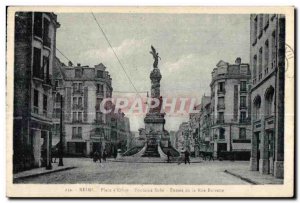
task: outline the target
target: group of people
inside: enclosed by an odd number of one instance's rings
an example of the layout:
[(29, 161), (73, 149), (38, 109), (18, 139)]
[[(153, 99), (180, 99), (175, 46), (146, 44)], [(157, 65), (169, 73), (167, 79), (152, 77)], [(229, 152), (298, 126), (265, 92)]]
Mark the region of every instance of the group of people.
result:
[[(184, 150), (182, 151), (181, 152), (180, 157), (178, 159), (178, 165), (182, 163), (184, 161), (185, 164), (188, 164), (186, 163), (190, 164), (190, 152), (188, 150)], [(170, 159), (172, 155), (171, 154), (170, 150), (168, 150), (167, 153), (167, 162), (170, 163), (171, 161), (171, 159)]]
[(97, 151), (96, 150), (93, 154), (93, 161), (96, 162), (99, 160), (100, 164), (101, 162), (101, 160), (102, 158), (105, 163), (106, 161), (107, 155), (108, 155), (105, 149), (101, 155), (101, 152)]

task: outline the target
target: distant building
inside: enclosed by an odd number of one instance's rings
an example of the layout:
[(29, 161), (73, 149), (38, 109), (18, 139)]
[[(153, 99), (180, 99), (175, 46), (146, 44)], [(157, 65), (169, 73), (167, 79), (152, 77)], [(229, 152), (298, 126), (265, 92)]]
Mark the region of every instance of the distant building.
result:
[(253, 132), (252, 137), (251, 160), (250, 166), (251, 170), (258, 170), (263, 174), (272, 174), (278, 178), (283, 178), (284, 170), (284, 85), (285, 79), (284, 75), (285, 69), (285, 19), (284, 15), (266, 14), (254, 14), (250, 16), (251, 26), (251, 35), (250, 64), (252, 72), (252, 87), (251, 91), (252, 117), (252, 126)]
[(190, 113), (189, 116), (189, 124), (190, 130), (189, 128), (190, 136), (190, 145), (193, 145), (191, 146), (190, 146), (192, 153), (193, 151), (196, 157), (200, 156), (199, 155), (200, 145), (200, 134), (199, 130), (200, 114), (200, 106), (202, 105), (197, 105), (194, 107), (194, 111), (197, 111), (197, 113)]
[(175, 146), (178, 151), (180, 151), (188, 149), (190, 150), (190, 146), (189, 137), (190, 139), (189, 132), (189, 124), (188, 122), (184, 122), (182, 123), (181, 123), (177, 132), (175, 133), (176, 137), (176, 142)]
[(213, 147), (214, 145), (213, 140), (211, 134), (211, 96), (206, 96), (204, 95), (201, 99), (200, 109), (199, 124), (200, 128), (199, 133), (199, 145), (200, 151), (205, 151), (205, 152), (209, 151), (213, 151)]
[(212, 81), (210, 85), (211, 89), (211, 130), (212, 142), (215, 156), (219, 156), (222, 151), (248, 152), (248, 158), (244, 156), (244, 159), (249, 159), (251, 146), (251, 128), (250, 117), (251, 113), (250, 96), (250, 89), (251, 73), (248, 64), (242, 63), (240, 58), (236, 58), (235, 64), (230, 64), (221, 60), (212, 71)]
[(47, 166), (49, 168), (51, 164), (50, 158), (51, 154), (52, 108), (52, 87), (53, 83), (52, 78), (52, 69), (54, 61), (56, 48), (56, 29), (60, 26), (57, 21), (57, 17), (54, 13), (32, 12), (17, 12), (15, 16), (15, 45), (14, 49), (15, 53), (14, 60), (14, 108), (13, 139), (13, 168), (14, 172), (29, 169), (35, 167)]
[(65, 140), (65, 145), (66, 153), (70, 155), (83, 156), (89, 156), (91, 152), (97, 151), (101, 152), (105, 149), (109, 155), (115, 155), (118, 148), (126, 150), (127, 141), (127, 137), (130, 133), (130, 127), (129, 120), (121, 111), (114, 112), (114, 105), (111, 103), (110, 107), (111, 113), (105, 114), (101, 112), (100, 105), (104, 98), (111, 98), (113, 89), (111, 83), (112, 80), (106, 68), (103, 64), (95, 65), (95, 67), (82, 66), (78, 63), (76, 67), (71, 63), (67, 66), (61, 63), (57, 60), (54, 97), (55, 98), (54, 109), (55, 126), (54, 130), (55, 138), (59, 137), (60, 99), (60, 95), (63, 95), (64, 124), (63, 128)]

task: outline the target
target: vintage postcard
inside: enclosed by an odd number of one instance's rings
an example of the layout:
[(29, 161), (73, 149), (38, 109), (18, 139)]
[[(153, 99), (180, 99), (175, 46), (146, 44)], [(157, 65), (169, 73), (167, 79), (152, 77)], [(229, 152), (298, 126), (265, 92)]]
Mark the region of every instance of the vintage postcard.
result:
[(294, 7), (16, 7), (10, 6), (7, 11), (7, 197), (16, 197), (186, 197), (294, 197)]

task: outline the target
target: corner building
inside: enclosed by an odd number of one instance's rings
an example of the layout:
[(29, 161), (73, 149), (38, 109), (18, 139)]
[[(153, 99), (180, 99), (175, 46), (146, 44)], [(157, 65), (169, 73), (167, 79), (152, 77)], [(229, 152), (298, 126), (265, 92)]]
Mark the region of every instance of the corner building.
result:
[(285, 47), (285, 18), (283, 15), (269, 14), (253, 14), (250, 16), (251, 26), (251, 33), (250, 65), (252, 73), (251, 106), (252, 104), (252, 140), (250, 166), (250, 170), (259, 171), (263, 174), (271, 174), (278, 178), (283, 178), (284, 168), (283, 170), (284, 158), (284, 91)]
[(52, 100), (52, 90), (53, 86), (52, 73), (52, 69), (56, 52), (56, 30), (60, 26), (57, 21), (57, 17), (54, 13), (38, 12), (16, 12), (15, 17), (14, 72), (14, 97), (13, 128), (13, 168), (14, 172), (25, 170), (37, 167), (45, 166), (51, 168), (51, 164), (52, 120), (52, 113), (53, 109)]
[(212, 137), (210, 144), (213, 149), (215, 157), (219, 157), (221, 153), (227, 151), (231, 152), (234, 151), (237, 156), (236, 159), (249, 160), (250, 156), (251, 142), (251, 130), (250, 125), (251, 105), (249, 105), (251, 75), (249, 65), (241, 62), (241, 58), (237, 58), (234, 64), (230, 64), (221, 60), (216, 66), (212, 73), (212, 81), (210, 85), (211, 89), (211, 99), (210, 103), (211, 109), (210, 134)]

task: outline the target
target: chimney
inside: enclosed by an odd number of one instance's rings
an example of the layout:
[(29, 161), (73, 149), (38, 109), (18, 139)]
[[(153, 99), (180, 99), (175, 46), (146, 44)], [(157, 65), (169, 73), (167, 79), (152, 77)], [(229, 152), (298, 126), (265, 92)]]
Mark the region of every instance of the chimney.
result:
[(237, 59), (236, 57), (235, 63), (236, 65), (240, 65), (241, 63), (241, 58), (239, 56)]

